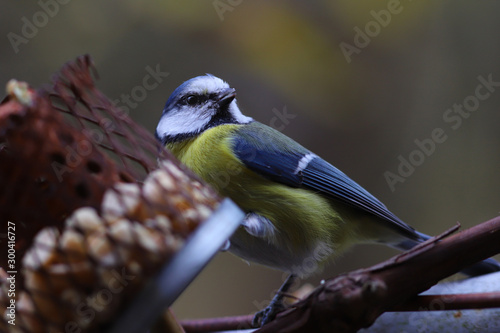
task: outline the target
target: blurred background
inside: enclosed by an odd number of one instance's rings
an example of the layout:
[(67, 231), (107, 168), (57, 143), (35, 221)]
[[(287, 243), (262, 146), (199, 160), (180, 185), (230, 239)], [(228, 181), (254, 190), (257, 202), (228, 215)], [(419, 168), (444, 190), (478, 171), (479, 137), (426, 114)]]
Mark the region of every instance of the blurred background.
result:
[[(153, 132), (167, 98), (180, 83), (196, 75), (211, 73), (224, 79), (237, 89), (239, 105), (245, 113), (264, 123), (275, 126), (345, 172), (381, 200), (400, 218), (426, 234), (437, 234), (459, 222), (465, 228), (499, 215), (500, 161), (500, 82), (500, 24), (500, 3), (495, 1), (316, 1), (265, 1), (225, 0), (169, 2), (165, 1), (93, 1), (43, 0), (39, 2), (4, 2), (0, 16), (0, 85), (12, 78), (28, 81), (34, 88), (48, 83), (52, 74), (66, 62), (86, 52), (93, 56), (100, 78), (97, 86), (119, 106), (129, 111), (132, 118)], [(179, 318), (250, 314), (265, 306), (285, 277), (281, 272), (244, 262), (228, 253), (220, 253), (173, 306)], [(358, 246), (306, 282), (317, 284), (321, 279), (376, 263), (396, 253), (390, 249), (374, 246)], [(431, 149), (432, 132), (441, 128), (440, 142)], [(428, 143), (426, 152), (416, 144), (415, 140)], [(413, 164), (412, 168), (400, 166), (403, 162)]]

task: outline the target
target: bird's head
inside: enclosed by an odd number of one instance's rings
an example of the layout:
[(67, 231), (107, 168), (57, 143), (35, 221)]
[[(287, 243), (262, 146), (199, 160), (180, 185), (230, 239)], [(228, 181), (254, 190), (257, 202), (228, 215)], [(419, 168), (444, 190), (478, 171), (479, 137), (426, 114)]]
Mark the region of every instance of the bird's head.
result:
[(167, 101), (156, 130), (156, 137), (164, 144), (181, 140), (195, 136), (212, 127), (224, 124), (243, 124), (251, 122), (252, 118), (243, 115), (237, 105), (235, 97), (236, 95), (235, 89), (230, 87), (226, 82), (210, 74), (193, 78), (185, 82), (175, 89)]

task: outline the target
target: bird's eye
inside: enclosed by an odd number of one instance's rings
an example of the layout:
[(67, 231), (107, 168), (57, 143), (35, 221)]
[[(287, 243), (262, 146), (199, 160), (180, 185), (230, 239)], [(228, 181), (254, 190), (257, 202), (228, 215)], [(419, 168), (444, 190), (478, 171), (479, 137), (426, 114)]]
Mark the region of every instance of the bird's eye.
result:
[(185, 100), (187, 104), (192, 106), (197, 105), (200, 101), (200, 97), (196, 95), (190, 95), (186, 97)]

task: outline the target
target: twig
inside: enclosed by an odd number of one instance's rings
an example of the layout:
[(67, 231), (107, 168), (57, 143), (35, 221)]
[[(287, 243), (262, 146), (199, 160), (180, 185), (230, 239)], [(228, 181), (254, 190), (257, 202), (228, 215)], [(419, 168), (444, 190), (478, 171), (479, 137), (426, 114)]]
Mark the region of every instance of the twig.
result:
[(361, 328), (370, 326), (383, 312), (390, 310), (426, 290), (439, 281), (479, 261), (500, 253), (500, 216), (459, 233), (438, 241), (432, 240), (416, 249), (368, 269), (353, 272), (328, 280), (305, 299), (297, 303), (291, 308), (280, 313), (275, 320), (264, 326), (257, 332), (261, 333), (272, 332), (354, 332)]
[(181, 325), (187, 333), (193, 333), (195, 332), (200, 333), (204, 332), (225, 331), (232, 330), (247, 329), (251, 328), (251, 325), (254, 315), (244, 315), (242, 316), (224, 317), (218, 318), (214, 318), (191, 320), (186, 320), (180, 321)]
[[(500, 292), (491, 292), (489, 293), (459, 294), (425, 295), (410, 299), (404, 303), (396, 306), (387, 312), (403, 312), (426, 311), (465, 310), (463, 309), (477, 309), (500, 308)], [(181, 326), (185, 329), (186, 333), (197, 333), (234, 330), (250, 328), (253, 317), (253, 315), (239, 316), (215, 318), (204, 319), (186, 320), (180, 321)]]
[[(486, 293), (451, 295), (436, 295), (416, 296), (441, 280), (479, 261), (500, 253), (500, 216), (454, 235), (447, 237), (458, 229), (458, 225), (408, 251), (367, 269), (359, 270), (330, 279), (316, 289), (305, 299), (296, 303), (286, 310), (278, 314), (277, 318), (257, 331), (261, 333), (274, 332), (354, 332), (363, 327), (368, 327), (385, 311), (455, 310), (500, 307), (500, 293)], [(186, 332), (208, 332), (249, 328), (253, 316), (244, 316), (185, 321), (181, 322)]]
[(434, 311), (453, 310), (476, 309), (500, 308), (500, 292), (492, 292), (488, 293), (458, 294), (427, 295), (418, 296), (400, 305), (396, 306), (389, 311), (395, 311), (399, 312), (406, 311)]

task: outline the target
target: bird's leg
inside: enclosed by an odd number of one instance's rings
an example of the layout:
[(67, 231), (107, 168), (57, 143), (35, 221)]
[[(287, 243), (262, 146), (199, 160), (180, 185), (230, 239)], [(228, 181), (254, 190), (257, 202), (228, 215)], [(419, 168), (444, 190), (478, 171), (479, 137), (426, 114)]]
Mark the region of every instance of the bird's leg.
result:
[(264, 325), (268, 323), (274, 319), (277, 314), (285, 309), (285, 307), (283, 303), (283, 299), (286, 293), (294, 282), (296, 278), (296, 275), (290, 274), (285, 281), (269, 304), (265, 309), (260, 311), (256, 313), (252, 322), (253, 327), (259, 327)]

